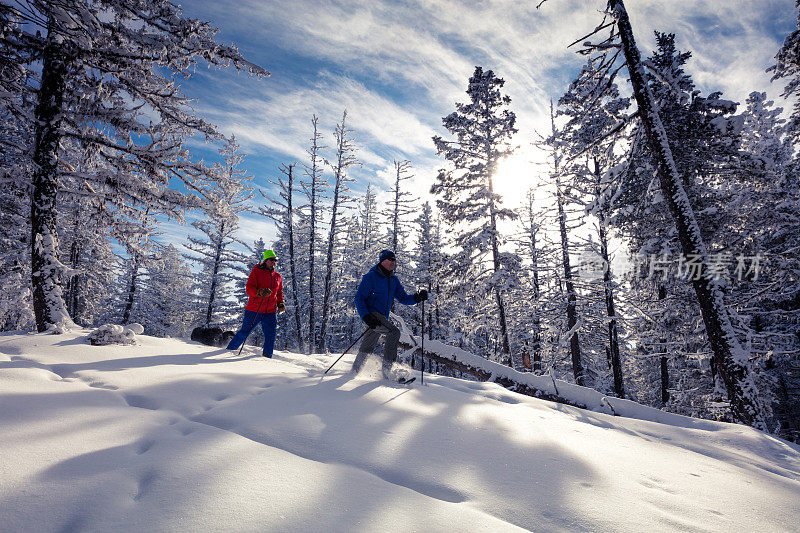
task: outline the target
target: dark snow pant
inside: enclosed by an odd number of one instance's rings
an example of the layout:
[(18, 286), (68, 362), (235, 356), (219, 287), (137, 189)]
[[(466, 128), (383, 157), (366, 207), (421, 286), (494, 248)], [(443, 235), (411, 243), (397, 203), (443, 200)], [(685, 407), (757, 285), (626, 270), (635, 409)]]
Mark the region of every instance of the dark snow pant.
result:
[(382, 334), (386, 335), (384, 348), (384, 352), (382, 370), (384, 377), (388, 378), (392, 365), (397, 358), (397, 349), (401, 333), (399, 329), (380, 313), (374, 312), (372, 314), (378, 318), (381, 324), (372, 329), (368, 330), (363, 339), (360, 346), (359, 351), (353, 363), (352, 371), (356, 373), (360, 371), (366, 359), (367, 355), (373, 352), (379, 339)]
[(251, 311), (245, 310), (242, 328), (233, 337), (227, 347), (228, 350), (237, 350), (245, 340), (249, 332), (260, 322), (264, 336), (263, 356), (272, 358), (276, 336), (277, 313), (258, 313)]

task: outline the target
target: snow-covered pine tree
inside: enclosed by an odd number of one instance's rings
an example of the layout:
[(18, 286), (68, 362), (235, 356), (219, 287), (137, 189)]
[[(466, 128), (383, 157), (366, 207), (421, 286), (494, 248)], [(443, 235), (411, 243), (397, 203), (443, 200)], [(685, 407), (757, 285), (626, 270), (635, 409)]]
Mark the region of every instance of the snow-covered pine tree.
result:
[(316, 294), (316, 279), (318, 273), (315, 267), (316, 263), (317, 252), (321, 247), (318, 242), (318, 229), (324, 209), (323, 202), (328, 185), (323, 172), (325, 161), (319, 152), (325, 148), (322, 144), (322, 135), (318, 130), (318, 117), (313, 115), (311, 120), (313, 131), (308, 151), (309, 161), (303, 165), (307, 181), (300, 181), (308, 201), (306, 206), (307, 212), (307, 225), (308, 265), (308, 303), (308, 333), (307, 344), (309, 352), (319, 345), (317, 333), (316, 314), (317, 299)]
[[(115, 0), (99, 3), (82, 0), (66, 0), (58, 3), (38, 2), (3, 6), (0, 16), (4, 36), (3, 46), (15, 65), (0, 75), (4, 95), (16, 93), (22, 80), (37, 82), (33, 114), (34, 134), (29, 152), (32, 158), (31, 249), (33, 304), (38, 331), (56, 328), (69, 322), (62, 290), (63, 265), (58, 258), (57, 218), (61, 183), (67, 178), (80, 182), (88, 192), (123, 203), (135, 200), (156, 206), (165, 213), (179, 217), (181, 208), (199, 203), (167, 186), (171, 178), (183, 181), (191, 192), (196, 177), (207, 175), (207, 169), (191, 160), (181, 141), (194, 131), (213, 138), (219, 136), (213, 126), (194, 115), (188, 100), (175, 85), (174, 77), (190, 78), (199, 58), (216, 67), (232, 64), (260, 77), (269, 73), (244, 59), (235, 48), (214, 42), (215, 29), (208, 23), (182, 18), (179, 7), (164, 0)], [(104, 165), (90, 173), (71, 172), (62, 165), (64, 141), (74, 141), (82, 149), (98, 154)], [(14, 115), (26, 112), (19, 100), (4, 96), (0, 102)]]
[(333, 175), (331, 214), (327, 246), (326, 261), (326, 270), (323, 288), (323, 295), (322, 316), (317, 348), (321, 352), (325, 351), (327, 344), (326, 333), (333, 293), (332, 287), (334, 267), (334, 256), (337, 234), (341, 228), (341, 212), (352, 200), (348, 183), (355, 181), (349, 174), (349, 168), (360, 163), (355, 154), (356, 149), (351, 130), (346, 126), (347, 112), (344, 111), (341, 122), (336, 127), (334, 133), (336, 148), (334, 159), (330, 164)]
[(198, 296), (197, 309), (202, 326), (232, 324), (234, 314), (238, 312), (238, 303), (230, 300), (230, 283), (236, 279), (230, 271), (235, 271), (237, 266), (249, 258), (233, 247), (238, 244), (246, 248), (247, 244), (236, 237), (239, 227), (239, 215), (250, 210), (249, 202), (253, 197), (252, 178), (242, 166), (245, 155), (240, 152), (235, 137), (231, 137), (219, 151), (224, 161), (214, 166), (218, 179), (209, 183), (204, 192), (207, 202), (203, 207), (205, 218), (194, 220), (191, 225), (200, 232), (201, 237), (189, 236), (185, 247), (192, 252), (185, 257), (201, 268), (196, 280), (195, 292)]
[(268, 195), (262, 189), (261, 193), (269, 202), (269, 206), (260, 208), (259, 212), (275, 222), (278, 227), (281, 237), (285, 239), (282, 243), (285, 250), (289, 265), (289, 275), (284, 277), (284, 299), (291, 294), (291, 308), (286, 310), (293, 316), (294, 336), (297, 350), (304, 351), (299, 299), (300, 287), (297, 271), (295, 224), (297, 208), (294, 203), (294, 196), (297, 188), (294, 171), (296, 163), (287, 165), (283, 163), (279, 168), (281, 175), (275, 180), (268, 180), (278, 187), (278, 196)]
[[(467, 91), (469, 103), (456, 103), (456, 111), (443, 118), (443, 125), (456, 140), (449, 141), (437, 135), (433, 139), (438, 154), (451, 163), (453, 167), (440, 170), (430, 192), (439, 196), (437, 206), (442, 216), (453, 228), (458, 253), (454, 259), (455, 265), (470, 286), (470, 300), (475, 302), (476, 322), (480, 322), (485, 332), (496, 331), (498, 322), (503, 353), (510, 357), (510, 347), (504, 290), (509, 276), (503, 251), (504, 239), (497, 229), (500, 221), (514, 218), (513, 211), (503, 208), (501, 198), (494, 190), (493, 177), (500, 160), (513, 152), (511, 138), (515, 132), (515, 114), (507, 108), (511, 101), (510, 97), (501, 93), (504, 80), (478, 66), (469, 80)], [(480, 305), (493, 296), (495, 300), (495, 306)], [(488, 319), (496, 313), (497, 319)]]
[(660, 186), (674, 222), (684, 257), (698, 257), (702, 273), (692, 283), (700, 306), (706, 331), (714, 354), (714, 364), (725, 385), (731, 405), (734, 418), (738, 421), (762, 429), (767, 429), (768, 409), (761, 400), (749, 355), (738, 339), (734, 328), (731, 314), (725, 302), (724, 293), (718, 282), (710, 275), (708, 251), (693, 209), (674, 159), (666, 131), (659, 115), (658, 107), (647, 83), (639, 51), (636, 45), (629, 17), (622, 0), (609, 0), (608, 9), (614, 21), (616, 30), (610, 39), (620, 43), (630, 78), (642, 126), (656, 165)]

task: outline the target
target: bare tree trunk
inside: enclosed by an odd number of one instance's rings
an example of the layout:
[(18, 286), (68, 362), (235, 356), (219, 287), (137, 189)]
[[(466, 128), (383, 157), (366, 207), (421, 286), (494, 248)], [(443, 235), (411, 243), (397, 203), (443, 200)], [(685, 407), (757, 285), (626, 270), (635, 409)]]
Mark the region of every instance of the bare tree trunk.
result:
[[(669, 389), (669, 379), (668, 358), (665, 354), (660, 357), (660, 380), (662, 404), (666, 405), (670, 398)], [(666, 299), (666, 287), (660, 285), (658, 289), (658, 298), (661, 302)], [(661, 338), (660, 340), (663, 352), (666, 353), (667, 339), (665, 338)]]
[(708, 275), (708, 255), (695, 216), (674, 161), (670, 146), (654, 100), (646, 81), (639, 51), (636, 45), (627, 12), (621, 0), (609, 0), (609, 7), (615, 16), (637, 106), (652, 154), (656, 162), (660, 185), (676, 227), (684, 256), (700, 258), (703, 273), (692, 281), (700, 306), (705, 327), (713, 352), (713, 357), (726, 388), (735, 420), (762, 429), (767, 430), (765, 409), (761, 402), (747, 354), (736, 337), (729, 312), (725, 304), (723, 292), (717, 283)]
[(61, 114), (70, 60), (67, 50), (55, 43), (52, 34), (48, 34), (48, 41), (44, 51), (38, 103), (35, 110), (35, 141), (33, 159), (34, 165), (31, 210), (32, 245), (31, 252), (33, 306), (37, 328), (41, 332), (68, 319), (68, 313), (63, 299), (61, 279), (63, 268), (58, 259), (57, 206), (59, 145), (61, 137), (60, 128), (62, 120)]
[[(78, 303), (81, 290), (81, 275), (74, 274), (66, 281), (66, 296), (65, 301), (69, 315), (77, 324), (80, 320), (79, 315)], [(77, 217), (74, 224), (73, 233), (73, 240), (70, 246), (70, 253), (69, 266), (74, 271), (78, 269), (82, 252), (82, 248), (77, 237), (78, 231), (82, 222), (81, 217)]]
[[(618, 338), (618, 329), (615, 309), (613, 288), (611, 281), (611, 265), (608, 250), (608, 242), (606, 230), (607, 222), (605, 209), (602, 205), (597, 213), (599, 226), (599, 238), (602, 258), (604, 263), (603, 285), (608, 322), (609, 348), (609, 353), (614, 385), (614, 393), (621, 398), (625, 398)], [(601, 178), (599, 165), (595, 157), (594, 162), (594, 175), (597, 181), (596, 197), (600, 199), (601, 195), (599, 184)]]
[(324, 281), (323, 310), (318, 349), (324, 351), (327, 343), (325, 338), (331, 297), (331, 284), (333, 268), (333, 257), (337, 224), (337, 218), (340, 207), (340, 201), (345, 183), (345, 174), (351, 154), (347, 152), (348, 148), (346, 124), (346, 110), (343, 115), (341, 125), (337, 129), (337, 161), (334, 171), (335, 183), (327, 250), (326, 263), (326, 273)]
[(225, 223), (222, 222), (219, 233), (219, 239), (216, 243), (215, 250), (215, 256), (211, 279), (211, 284), (209, 292), (209, 298), (207, 308), (205, 326), (208, 327), (212, 320), (213, 310), (213, 306), (216, 294), (217, 286), (217, 277), (219, 272), (220, 262), (222, 251), (222, 241), (224, 233)]
[(553, 105), (552, 100), (550, 104), (551, 126), (553, 141), (553, 176), (555, 180), (556, 188), (557, 211), (559, 223), (565, 291), (567, 296), (567, 328), (570, 335), (570, 352), (575, 382), (579, 385), (586, 386), (586, 378), (582, 362), (579, 338), (576, 328), (578, 322), (577, 309), (577, 298), (572, 276), (569, 253), (569, 245), (566, 224), (566, 216), (564, 208), (560, 177), (560, 158), (557, 144)]
[(560, 231), (564, 280), (567, 298), (567, 327), (570, 334), (570, 351), (575, 381), (578, 385), (587, 386), (583, 367), (578, 333), (575, 329), (578, 322), (577, 313), (577, 298), (572, 276), (569, 253), (569, 247), (566, 226), (566, 215), (564, 209), (560, 181), (557, 176), (557, 205)]
[(391, 250), (395, 251), (395, 253), (398, 253), (398, 243), (399, 221), (400, 199), (400, 189), (401, 173), (402, 169), (401, 162), (396, 160), (394, 161), (396, 172), (396, 177), (393, 214), (392, 219), (392, 228), (393, 233), (392, 237)]
[(137, 252), (133, 252), (132, 256), (133, 263), (131, 267), (131, 277), (127, 292), (126, 305), (121, 319), (122, 324), (126, 324), (129, 322), (132, 312), (132, 308), (134, 303), (140, 264)]
[(333, 254), (335, 242), (335, 231), (339, 206), (339, 189), (338, 182), (334, 189), (334, 198), (332, 207), (331, 222), (331, 227), (329, 232), (326, 259), (326, 272), (324, 280), (323, 299), (323, 308), (320, 331), (317, 348), (320, 352), (324, 352), (327, 344), (325, 339), (331, 292), (331, 282), (333, 267)]
[(303, 347), (301, 325), (299, 311), (300, 310), (297, 292), (297, 281), (295, 265), (294, 239), (293, 226), (293, 169), (294, 165), (288, 165), (288, 180), (287, 203), (288, 221), (287, 219), (289, 243), (290, 271), (296, 331), (296, 338), (298, 349), (303, 352)]
[(313, 131), (312, 142), (310, 153), (312, 160), (311, 172), (310, 199), (309, 260), (309, 333), (308, 342), (309, 352), (317, 345), (315, 315), (315, 259), (316, 227), (318, 204), (318, 194), (322, 192), (317, 190), (317, 174), (319, 170), (317, 167), (317, 156), (319, 148), (318, 142), (320, 135), (317, 128), (318, 119), (315, 114), (312, 118)]
[(538, 227), (534, 218), (534, 199), (532, 188), (528, 193), (527, 199), (528, 235), (530, 246), (529, 251), (532, 265), (533, 283), (533, 307), (532, 311), (533, 319), (533, 327), (531, 343), (531, 355), (533, 363), (533, 371), (537, 373), (541, 371), (541, 308), (539, 300), (540, 296), (539, 265), (539, 254), (537, 246), (537, 239)]

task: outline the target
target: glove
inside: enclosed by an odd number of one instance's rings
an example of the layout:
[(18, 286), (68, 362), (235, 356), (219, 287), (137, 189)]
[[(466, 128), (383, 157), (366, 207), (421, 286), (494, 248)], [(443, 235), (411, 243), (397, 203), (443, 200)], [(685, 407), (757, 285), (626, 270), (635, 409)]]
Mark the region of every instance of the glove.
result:
[(380, 320), (371, 313), (367, 313), (362, 319), (367, 326), (371, 329), (375, 329), (381, 323)]
[(272, 294), (272, 290), (268, 288), (264, 288), (266, 289), (260, 289), (256, 290), (256, 296), (261, 297), (267, 297), (271, 295)]
[(414, 299), (417, 303), (428, 300), (428, 294), (427, 290), (423, 289), (418, 292), (418, 293), (414, 295)]
[(284, 302), (281, 302), (277, 303), (277, 311), (280, 315), (281, 314), (285, 312), (285, 306)]

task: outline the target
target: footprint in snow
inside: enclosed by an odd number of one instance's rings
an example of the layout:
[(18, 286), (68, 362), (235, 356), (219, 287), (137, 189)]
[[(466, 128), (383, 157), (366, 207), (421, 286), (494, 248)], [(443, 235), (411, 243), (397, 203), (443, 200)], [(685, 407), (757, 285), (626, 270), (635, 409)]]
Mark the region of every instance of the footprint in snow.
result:
[(155, 440), (150, 439), (146, 439), (140, 443), (137, 449), (137, 450), (136, 454), (141, 455), (145, 453), (155, 444)]
[(151, 470), (147, 472), (139, 478), (138, 483), (138, 487), (137, 494), (133, 497), (134, 501), (138, 501), (149, 492), (150, 488), (157, 477), (156, 472)]
[(105, 390), (114, 391), (118, 390), (118, 387), (112, 385), (108, 385), (104, 383), (100, 382), (87, 382), (88, 386), (94, 388)]

